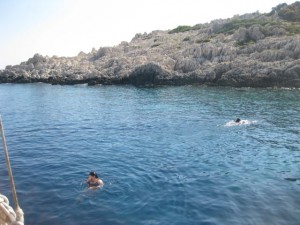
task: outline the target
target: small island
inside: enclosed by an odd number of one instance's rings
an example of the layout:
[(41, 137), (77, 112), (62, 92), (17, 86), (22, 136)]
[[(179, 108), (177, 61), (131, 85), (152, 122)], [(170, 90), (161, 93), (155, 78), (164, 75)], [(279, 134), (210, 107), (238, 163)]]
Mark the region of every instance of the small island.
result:
[(179, 26), (173, 30), (163, 31), (154, 31), (150, 33), (138, 34), (129, 42), (122, 42), (118, 46), (95, 49), (88, 53), (80, 52), (77, 56), (71, 57), (44, 56), (37, 54), (19, 65), (7, 66), (4, 70), (0, 70), (0, 83), (23, 83), (42, 82), (54, 84), (81, 84), (86, 83), (90, 85), (103, 84), (107, 85), (114, 84), (130, 84), (140, 86), (171, 85), (183, 85), (190, 84), (216, 86), (249, 87), (300, 87), (300, 2), (296, 2), (290, 5), (281, 4), (273, 8), (270, 13), (262, 14), (258, 12), (233, 17), (229, 19), (223, 19), (215, 20), (205, 24), (198, 24), (194, 26)]

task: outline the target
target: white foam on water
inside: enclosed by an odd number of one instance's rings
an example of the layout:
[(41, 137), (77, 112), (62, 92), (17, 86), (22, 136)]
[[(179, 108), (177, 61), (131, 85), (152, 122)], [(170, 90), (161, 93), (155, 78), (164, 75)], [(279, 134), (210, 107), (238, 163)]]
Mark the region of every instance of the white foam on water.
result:
[(232, 120), (228, 122), (223, 126), (229, 127), (230, 126), (236, 126), (247, 125), (252, 124), (257, 122), (258, 121), (252, 120), (253, 121), (249, 120), (240, 120), (240, 122), (236, 122), (233, 120)]

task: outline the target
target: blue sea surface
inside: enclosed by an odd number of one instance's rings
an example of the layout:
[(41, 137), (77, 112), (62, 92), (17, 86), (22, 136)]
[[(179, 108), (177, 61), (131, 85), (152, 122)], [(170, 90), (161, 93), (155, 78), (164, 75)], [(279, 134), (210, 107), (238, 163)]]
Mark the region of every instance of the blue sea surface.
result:
[[(203, 87), (196, 86), (139, 88), (128, 86), (60, 86), (44, 84), (0, 84), (0, 110), (20, 205), (24, 211), (26, 225), (88, 225), (92, 224), (115, 225), (182, 225), (300, 225), (300, 89), (270, 89)], [(0, 154), (0, 192), (10, 197), (12, 201), (4, 154)], [(90, 171), (96, 171), (104, 182), (104, 187), (98, 190), (88, 190), (85, 181)], [(247, 120), (249, 124), (226, 127), (226, 123), (237, 118)]]

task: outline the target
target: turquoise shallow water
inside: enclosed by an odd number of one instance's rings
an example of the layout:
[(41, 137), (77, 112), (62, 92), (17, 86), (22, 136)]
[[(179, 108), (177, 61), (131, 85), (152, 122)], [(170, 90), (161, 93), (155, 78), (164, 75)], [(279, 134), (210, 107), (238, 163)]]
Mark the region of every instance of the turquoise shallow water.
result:
[[(128, 86), (54, 86), (43, 84), (0, 84), (0, 108), (20, 203), (25, 213), (26, 225), (79, 224), (149, 224), (258, 225), (300, 225), (300, 90), (238, 89), (229, 88), (181, 87), (139, 88)], [(97, 171), (106, 184), (102, 189), (95, 191), (87, 190), (84, 181), (90, 169)], [(8, 178), (3, 153), (0, 157), (0, 192), (10, 196)], [(223, 126), (229, 121), (237, 117), (250, 121), (249, 125), (231, 126)]]

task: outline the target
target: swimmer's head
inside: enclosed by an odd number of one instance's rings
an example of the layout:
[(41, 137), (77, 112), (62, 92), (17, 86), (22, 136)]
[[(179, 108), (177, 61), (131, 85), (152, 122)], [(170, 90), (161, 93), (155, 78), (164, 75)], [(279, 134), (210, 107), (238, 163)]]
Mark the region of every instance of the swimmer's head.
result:
[(237, 118), (235, 122), (237, 122), (237, 123), (241, 121), (240, 118)]
[(89, 175), (90, 176), (97, 178), (99, 177), (97, 175), (96, 172), (90, 172)]

